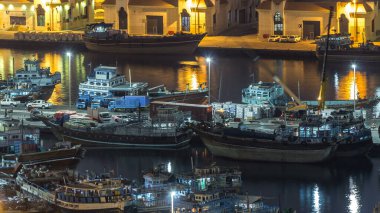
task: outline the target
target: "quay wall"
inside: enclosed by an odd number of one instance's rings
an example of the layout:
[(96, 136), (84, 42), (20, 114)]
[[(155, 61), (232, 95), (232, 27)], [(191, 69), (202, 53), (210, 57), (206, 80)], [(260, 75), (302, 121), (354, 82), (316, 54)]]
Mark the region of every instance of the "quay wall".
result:
[[(285, 43), (269, 42), (254, 35), (250, 35), (246, 36), (208, 36), (203, 39), (199, 46), (197, 53), (208, 55), (209, 52), (225, 54), (242, 54), (256, 55), (266, 57), (315, 57), (315, 44), (311, 41), (303, 41), (299, 43)], [(48, 49), (53, 49), (57, 50), (62, 49), (73, 49), (86, 50), (83, 40), (78, 36), (84, 33), (79, 31), (67, 32), (53, 32), (25, 33), (6, 31), (0, 31), (0, 47), (6, 48), (39, 49), (43, 48)]]

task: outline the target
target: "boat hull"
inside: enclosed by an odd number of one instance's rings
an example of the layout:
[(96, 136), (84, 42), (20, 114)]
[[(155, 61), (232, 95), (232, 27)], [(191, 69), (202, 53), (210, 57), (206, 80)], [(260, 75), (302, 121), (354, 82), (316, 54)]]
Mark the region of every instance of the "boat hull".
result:
[(192, 131), (180, 132), (174, 136), (174, 135), (169, 136), (164, 134), (157, 136), (146, 136), (124, 135), (114, 135), (101, 133), (91, 132), (78, 131), (73, 129), (66, 128), (54, 123), (45, 117), (40, 117), (40, 120), (46, 125), (50, 127), (53, 133), (61, 137), (65, 141), (69, 141), (73, 144), (80, 144), (85, 147), (117, 148), (140, 149), (151, 149), (164, 150), (179, 149), (188, 146), (192, 136)]
[(370, 139), (366, 139), (366, 140), (354, 143), (343, 143), (338, 146), (335, 156), (338, 157), (353, 157), (364, 156), (368, 154), (371, 149), (373, 145), (373, 142), (371, 137)]
[(168, 41), (149, 42), (145, 42), (146, 39), (151, 39), (147, 36), (141, 39), (133, 38), (129, 40), (128, 39), (119, 41), (89, 39), (85, 39), (85, 44), (86, 48), (92, 51), (101, 52), (113, 53), (134, 54), (153, 54), (151, 55), (160, 54), (172, 54), (189, 55), (194, 53), (198, 46), (201, 41), (205, 35), (198, 35), (191, 39), (184, 39), (176, 41), (175, 39), (168, 39)]
[(186, 103), (201, 104), (205, 102), (207, 98), (206, 97), (208, 92), (206, 91), (201, 91), (203, 92), (198, 92), (179, 94), (167, 95), (161, 96), (157, 96), (151, 97), (151, 100), (154, 101), (176, 102)]
[(217, 135), (219, 134), (208, 133), (204, 131), (197, 131), (206, 147), (210, 150), (213, 155), (223, 157), (239, 160), (274, 162), (289, 163), (317, 163), (329, 160), (333, 157), (336, 150), (336, 145), (322, 144), (315, 145), (311, 144), (306, 145), (300, 144), (294, 145), (290, 144), (285, 144), (274, 142), (257, 142), (257, 139), (248, 139)]
[[(327, 60), (332, 61), (359, 61), (374, 62), (378, 62), (380, 59), (380, 51), (355, 51), (357, 50), (349, 51), (337, 51), (329, 50)], [(324, 51), (316, 51), (316, 55), (319, 60), (323, 60), (324, 56)]]
[(56, 201), (56, 205), (60, 210), (60, 212), (68, 213), (77, 212), (123, 212), (124, 207), (125, 203), (124, 202), (116, 203), (94, 203), (90, 204), (82, 203), (71, 203), (58, 200)]
[[(120, 141), (114, 141), (110, 140), (104, 141), (100, 140), (88, 139), (72, 136), (70, 135), (62, 134), (63, 141), (69, 141), (75, 144), (80, 144), (85, 147), (98, 148), (118, 148), (139, 149), (162, 150), (178, 149), (184, 147), (188, 146), (190, 141), (190, 137), (177, 143), (174, 141), (175, 139), (173, 138), (173, 141), (163, 141), (159, 138), (152, 138), (150, 143), (133, 143), (130, 141), (126, 140), (122, 142)], [(144, 139), (131, 139), (134, 140), (141, 141)], [(158, 141), (160, 143), (154, 143)]]

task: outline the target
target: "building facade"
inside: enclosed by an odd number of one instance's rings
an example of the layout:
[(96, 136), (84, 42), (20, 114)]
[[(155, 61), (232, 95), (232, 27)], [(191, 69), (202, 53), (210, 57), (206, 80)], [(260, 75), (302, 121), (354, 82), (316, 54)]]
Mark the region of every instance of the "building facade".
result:
[(4, 30), (25, 30), (48, 31), (55, 31), (68, 30), (83, 29), (85, 25), (94, 20), (94, 2), (90, 0), (18, 0), (0, 0), (0, 27)]
[(377, 0), (299, 0), (262, 0), (257, 8), (258, 16), (258, 28), (259, 35), (299, 35), (306, 39), (313, 39), (317, 36), (327, 34), (327, 28), (330, 8), (333, 8), (333, 15), (331, 23), (331, 33), (347, 33), (351, 35), (352, 39), (358, 42), (364, 42), (367, 40), (374, 40), (380, 35), (380, 20), (378, 16), (379, 6)]
[(257, 2), (256, 0), (105, 0), (102, 4), (102, 8), (104, 12), (104, 22), (109, 23), (114, 23), (114, 28), (128, 31), (131, 34), (169, 34), (177, 32), (205, 33), (206, 32), (210, 35), (216, 35), (228, 29), (238, 25), (246, 24), (255, 26), (256, 22), (255, 9)]

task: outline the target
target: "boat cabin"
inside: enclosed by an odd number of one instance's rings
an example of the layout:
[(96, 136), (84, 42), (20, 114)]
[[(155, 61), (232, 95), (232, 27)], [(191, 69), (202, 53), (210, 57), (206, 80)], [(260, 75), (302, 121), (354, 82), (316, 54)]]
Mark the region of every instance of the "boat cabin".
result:
[(104, 180), (98, 180), (86, 181), (79, 183), (73, 184), (69, 184), (61, 187), (56, 190), (56, 196), (58, 205), (66, 203), (85, 203), (89, 204), (102, 203), (116, 203), (122, 200), (126, 199), (130, 192), (130, 188), (126, 184), (125, 180), (121, 179), (108, 179)]
[(50, 67), (42, 67), (40, 66), (41, 62), (40, 60), (32, 60), (28, 59), (24, 61), (24, 68), (20, 69), (16, 71), (14, 79), (15, 81), (18, 85), (19, 88), (21, 84), (31, 84), (31, 86), (52, 86), (57, 84), (60, 83), (61, 79), (61, 74), (58, 72), (51, 74), (50, 69)]
[(259, 81), (261, 82), (249, 84), (249, 87), (242, 90), (242, 103), (251, 104), (261, 105), (268, 102), (273, 105), (278, 105), (285, 104), (285, 99), (281, 99), (281, 97), (285, 97), (284, 91), (282, 87), (278, 84), (274, 82), (265, 82)]
[(89, 24), (86, 26), (85, 35), (85, 37), (89, 38), (100, 39), (104, 39), (108, 37), (109, 37), (109, 32), (111, 31), (115, 31), (117, 30), (113, 30), (113, 24), (106, 23), (102, 22), (104, 23), (99, 23)]
[(193, 172), (189, 174), (182, 174), (178, 175), (177, 179), (178, 183), (190, 186), (194, 191), (203, 191), (208, 190), (211, 185), (221, 188), (238, 189), (242, 184), (241, 175), (241, 171), (235, 168), (231, 168), (218, 166), (215, 164), (213, 164), (208, 166), (195, 168)]
[(125, 75), (117, 75), (117, 67), (105, 66), (102, 65), (95, 68), (92, 74), (88, 77), (86, 82), (79, 83), (79, 95), (88, 95), (91, 97), (108, 97), (117, 96), (134, 95), (138, 95), (146, 93), (146, 88), (149, 84), (142, 82), (126, 82)]
[(194, 200), (197, 202), (205, 202), (219, 199), (219, 192), (205, 191), (207, 192), (200, 192), (194, 193)]
[(325, 143), (330, 142), (334, 142), (337, 140), (340, 130), (339, 126), (335, 125), (334, 124), (334, 123), (329, 121), (325, 121), (322, 119), (322, 115), (308, 114), (310, 115), (307, 115), (306, 119), (299, 124), (298, 133), (299, 138), (302, 144), (303, 143), (307, 143), (311, 142), (316, 143), (322, 142)]
[[(351, 39), (349, 34), (331, 34), (329, 38), (329, 50), (342, 50), (349, 49), (353, 42)], [(316, 41), (317, 46), (317, 50), (319, 50), (324, 51), (326, 47), (327, 41), (327, 35), (323, 35), (318, 39)]]
[(40, 60), (32, 60), (28, 59), (24, 61), (24, 68), (16, 71), (16, 74), (17, 78), (37, 77), (46, 77), (50, 75), (50, 69), (49, 67), (45, 68), (43, 68), (40, 66), (41, 62)]

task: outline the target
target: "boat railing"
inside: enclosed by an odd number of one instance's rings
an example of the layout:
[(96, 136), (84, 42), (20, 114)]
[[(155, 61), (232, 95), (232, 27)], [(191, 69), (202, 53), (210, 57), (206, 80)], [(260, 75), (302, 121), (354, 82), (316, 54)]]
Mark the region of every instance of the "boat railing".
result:
[(46, 189), (32, 182), (31, 182), (24, 177), (23, 177), (20, 175), (18, 175), (16, 180), (17, 180), (22, 189), (28, 192), (37, 196), (42, 199), (47, 201), (50, 203), (55, 203), (55, 195)]
[(86, 82), (84, 83), (86, 83), (90, 80), (94, 81), (95, 82), (103, 83), (107, 83), (117, 80), (115, 79), (123, 80), (123, 82), (125, 81), (125, 77), (123, 76), (115, 76), (114, 78), (108, 79), (98, 79), (94, 77), (87, 77), (88, 81)]
[(79, 89), (86, 89), (101, 90), (107, 90), (105, 91), (109, 90), (109, 86), (103, 86), (105, 87), (101, 86), (93, 86), (84, 84), (80, 84), (79, 87)]
[(175, 183), (169, 183), (162, 186), (155, 186), (149, 187), (137, 188), (133, 189), (135, 193), (152, 193), (165, 192), (172, 191), (172, 190), (177, 188), (181, 186), (180, 185)]

